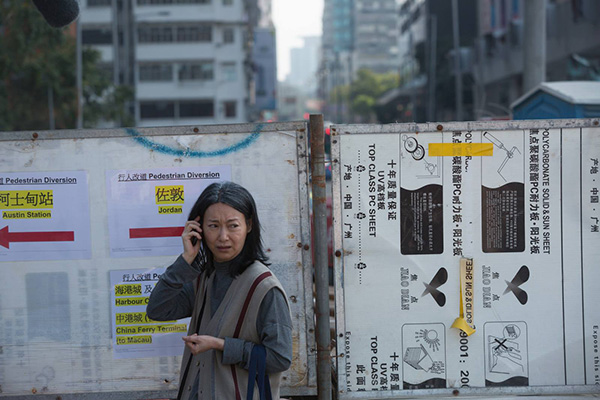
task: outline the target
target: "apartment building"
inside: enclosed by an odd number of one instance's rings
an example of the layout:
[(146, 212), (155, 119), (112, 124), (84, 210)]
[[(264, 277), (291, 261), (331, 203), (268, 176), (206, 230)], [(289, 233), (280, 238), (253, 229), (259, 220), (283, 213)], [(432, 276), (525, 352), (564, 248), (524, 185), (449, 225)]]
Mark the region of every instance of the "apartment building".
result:
[(157, 126), (234, 123), (247, 122), (253, 106), (254, 71), (252, 57), (254, 28), (260, 20), (270, 19), (269, 15), (261, 14), (256, 0), (84, 0), (82, 6), (81, 20), (83, 45), (93, 46), (101, 52), (104, 68), (111, 72), (115, 83), (135, 86), (135, 100), (131, 107), (137, 126)]

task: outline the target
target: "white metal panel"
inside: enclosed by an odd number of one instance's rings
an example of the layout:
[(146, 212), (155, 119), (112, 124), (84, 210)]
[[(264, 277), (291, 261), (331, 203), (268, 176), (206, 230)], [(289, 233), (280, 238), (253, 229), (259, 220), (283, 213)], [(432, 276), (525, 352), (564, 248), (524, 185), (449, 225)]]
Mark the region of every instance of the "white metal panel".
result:
[[(598, 199), (599, 183), (600, 129), (598, 120), (544, 120), (520, 121), (336, 126), (332, 128), (333, 185), (335, 266), (339, 398), (353, 399), (459, 395), (483, 396), (599, 394), (597, 334), (600, 321), (596, 284), (600, 277), (597, 266), (600, 210)], [(461, 310), (459, 261), (462, 256), (474, 259), (474, 294), (467, 300), (476, 330), (470, 337), (451, 326)], [(431, 156), (429, 143), (449, 143), (451, 151), (466, 142), (491, 144), (493, 155), (461, 157), (451, 155)]]
[[(182, 356), (120, 359), (114, 357), (111, 334), (115, 316), (111, 313), (109, 271), (138, 269), (145, 270), (170, 265), (176, 256), (129, 257), (111, 258), (106, 171), (138, 171), (147, 173), (156, 170), (184, 171), (190, 169), (218, 167), (230, 169), (232, 180), (245, 186), (255, 197), (262, 222), (265, 248), (272, 263), (271, 268), (282, 283), (290, 301), (294, 326), (294, 358), (292, 368), (285, 374), (282, 393), (289, 395), (316, 394), (316, 383), (311, 261), (310, 250), (303, 247), (310, 242), (308, 191), (306, 122), (278, 124), (199, 126), (78, 131), (5, 132), (0, 139), (0, 191), (15, 197), (16, 190), (49, 189), (26, 180), (9, 186), (6, 176), (77, 174), (79, 184), (86, 184), (81, 196), (60, 197), (60, 188), (54, 187), (55, 203), (50, 219), (17, 220), (22, 224), (29, 223), (32, 231), (51, 231), (47, 224), (60, 217), (65, 231), (71, 221), (84, 220), (85, 227), (76, 229), (73, 241), (77, 244), (82, 233), (91, 235), (91, 253), (73, 260), (63, 256), (60, 242), (54, 254), (47, 243), (27, 242), (27, 238), (8, 236), (13, 242), (0, 246), (0, 257), (16, 260), (0, 262), (3, 277), (0, 281), (0, 388), (1, 395), (20, 397), (47, 395), (87, 398), (142, 398), (175, 397)], [(38, 251), (45, 251), (39, 261), (19, 261), (20, 256)], [(11, 234), (18, 233), (14, 219), (3, 218), (0, 229), (8, 226)], [(181, 224), (195, 199), (185, 200)], [(70, 215), (59, 207), (59, 203), (72, 205)], [(84, 205), (90, 209), (88, 218), (78, 210)], [(128, 197), (122, 201), (135, 205), (136, 198)], [(157, 239), (157, 246), (166, 243), (167, 239)]]

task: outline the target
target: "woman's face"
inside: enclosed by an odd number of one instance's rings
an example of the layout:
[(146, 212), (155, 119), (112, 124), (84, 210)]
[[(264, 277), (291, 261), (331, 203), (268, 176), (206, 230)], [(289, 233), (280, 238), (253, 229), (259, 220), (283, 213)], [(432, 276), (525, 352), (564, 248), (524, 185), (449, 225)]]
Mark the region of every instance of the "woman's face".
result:
[(251, 226), (247, 224), (243, 214), (230, 206), (222, 203), (215, 203), (207, 208), (204, 217), (202, 227), (202, 235), (216, 262), (225, 262), (234, 259), (243, 250), (247, 234), (251, 231)]

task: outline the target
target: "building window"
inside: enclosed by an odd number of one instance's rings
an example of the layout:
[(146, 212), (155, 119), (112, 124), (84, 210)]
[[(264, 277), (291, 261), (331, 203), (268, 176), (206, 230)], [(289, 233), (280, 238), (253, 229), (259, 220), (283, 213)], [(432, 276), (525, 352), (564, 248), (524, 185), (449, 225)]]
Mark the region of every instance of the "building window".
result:
[(173, 42), (173, 30), (171, 26), (153, 26), (148, 25), (144, 26), (140, 26), (138, 29), (138, 43), (156, 43)]
[(181, 118), (198, 117), (214, 117), (214, 104), (212, 100), (195, 100), (193, 101), (181, 101), (179, 104), (179, 115)]
[(221, 64), (222, 81), (233, 82), (237, 81), (237, 77), (236, 64), (233, 62), (226, 62)]
[(195, 25), (191, 26), (177, 26), (177, 42), (208, 42), (212, 41), (212, 27), (209, 25)]
[(235, 101), (225, 101), (224, 103), (223, 101), (224, 111), (224, 116), (227, 118), (235, 118), (237, 113), (236, 112), (236, 106), (237, 102)]
[(153, 102), (150, 101), (146, 102), (140, 102), (140, 117), (143, 119), (171, 118), (175, 118), (175, 103), (166, 101), (157, 101)]
[(223, 0), (223, 5), (225, 6), (229, 6), (233, 5), (233, 0)]
[(100, 27), (96, 28), (88, 28), (82, 29), (82, 44), (87, 45), (112, 45), (112, 29), (105, 27)]
[(214, 67), (212, 61), (207, 61), (203, 62), (199, 62), (180, 64), (179, 68), (178, 75), (180, 81), (192, 80), (197, 81), (206, 81), (214, 79)]
[(87, 0), (87, 6), (89, 7), (93, 7), (110, 6), (112, 2), (112, 0)]
[(140, 64), (139, 69), (139, 80), (144, 82), (153, 81), (172, 81), (173, 77), (173, 69), (171, 64), (167, 63), (152, 63), (150, 64)]
[(234, 29), (232, 28), (224, 28), (223, 31), (223, 42), (226, 43), (233, 43), (234, 41)]

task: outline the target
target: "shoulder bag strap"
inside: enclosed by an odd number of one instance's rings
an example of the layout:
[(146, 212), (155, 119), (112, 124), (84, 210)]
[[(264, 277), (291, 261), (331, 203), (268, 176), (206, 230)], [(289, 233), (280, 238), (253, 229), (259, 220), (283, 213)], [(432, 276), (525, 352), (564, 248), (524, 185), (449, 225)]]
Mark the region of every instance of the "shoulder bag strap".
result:
[(249, 368), (248, 387), (246, 400), (253, 400), (254, 388), (255, 382), (256, 380), (259, 392), (260, 400), (272, 400), (272, 397), (269, 378), (266, 372), (266, 350), (264, 346), (255, 344), (253, 347), (251, 354), (251, 358)]

